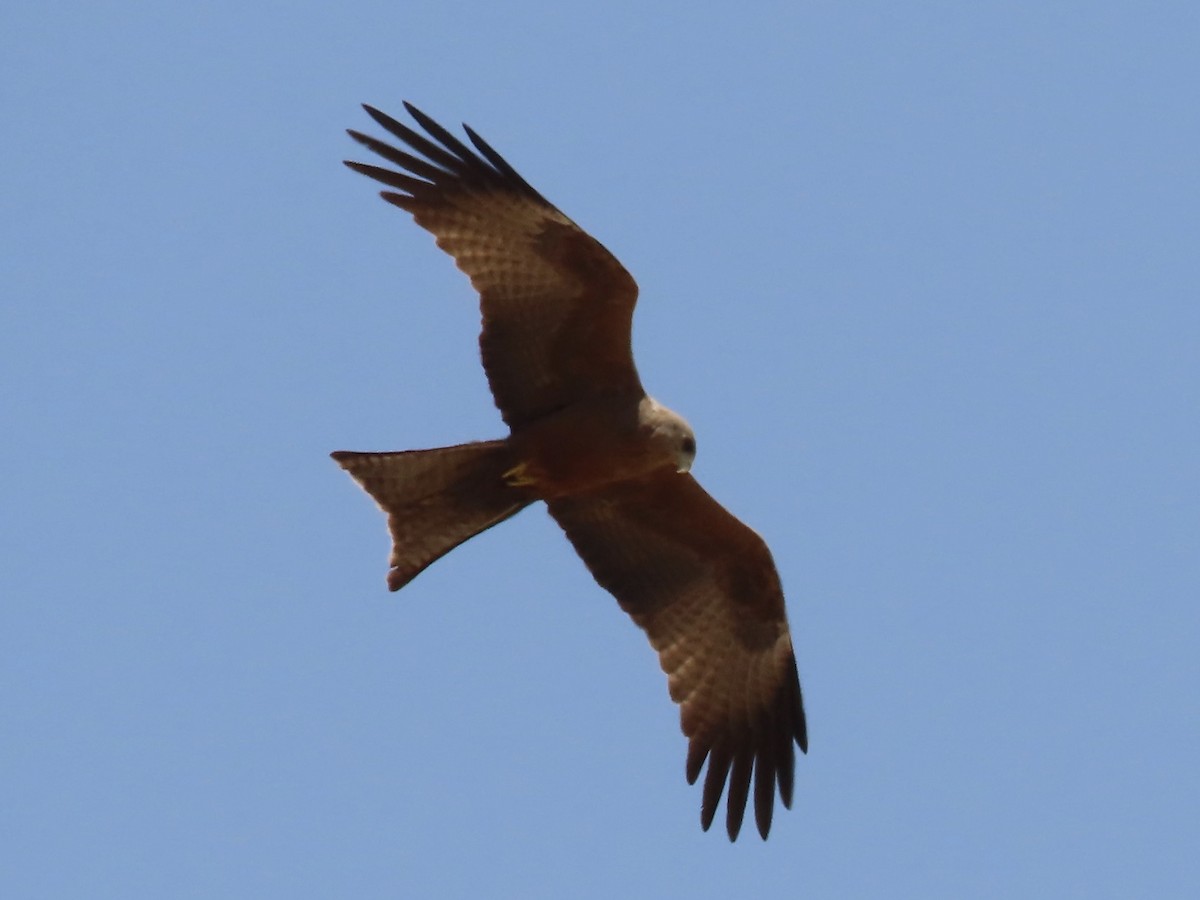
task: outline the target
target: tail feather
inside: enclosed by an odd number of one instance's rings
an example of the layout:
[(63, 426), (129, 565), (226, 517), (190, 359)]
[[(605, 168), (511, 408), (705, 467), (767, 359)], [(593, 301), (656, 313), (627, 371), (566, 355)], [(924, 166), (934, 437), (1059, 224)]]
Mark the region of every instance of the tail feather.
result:
[(503, 475), (514, 463), (506, 441), (498, 440), (427, 450), (373, 453), (338, 451), (330, 455), (376, 502), (388, 516), (388, 525), (393, 541), (387, 585), (394, 592), (408, 583), (430, 564), (470, 538), (514, 515), (535, 499), (526, 492), (505, 482)]

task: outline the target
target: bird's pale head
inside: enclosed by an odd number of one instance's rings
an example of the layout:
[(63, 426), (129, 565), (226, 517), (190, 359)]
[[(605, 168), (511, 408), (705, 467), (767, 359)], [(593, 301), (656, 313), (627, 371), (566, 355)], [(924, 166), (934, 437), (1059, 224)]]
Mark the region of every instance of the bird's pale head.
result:
[(670, 459), (679, 473), (685, 473), (690, 470), (696, 454), (696, 440), (692, 428), (684, 418), (647, 396), (640, 405), (639, 410), (640, 426), (648, 432), (650, 441), (655, 451)]

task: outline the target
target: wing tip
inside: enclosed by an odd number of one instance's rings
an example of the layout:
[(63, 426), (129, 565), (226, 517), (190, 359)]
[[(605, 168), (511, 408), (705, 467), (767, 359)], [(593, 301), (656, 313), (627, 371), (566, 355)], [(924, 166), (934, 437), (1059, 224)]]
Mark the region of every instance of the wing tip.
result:
[(753, 784), (753, 803), (756, 828), (762, 839), (767, 840), (772, 825), (776, 795), (786, 810), (791, 808), (794, 794), (796, 746), (807, 754), (807, 728), (797, 676), (790, 685), (780, 686), (775, 702), (762, 710), (758, 719), (743, 738), (747, 741), (722, 750), (722, 738), (693, 736), (689, 744), (685, 768), (688, 784), (695, 784), (707, 761), (708, 770), (704, 780), (701, 808), (701, 823), (703, 830), (708, 831), (723, 798), (726, 805), (726, 830), (730, 840), (735, 841), (741, 831)]

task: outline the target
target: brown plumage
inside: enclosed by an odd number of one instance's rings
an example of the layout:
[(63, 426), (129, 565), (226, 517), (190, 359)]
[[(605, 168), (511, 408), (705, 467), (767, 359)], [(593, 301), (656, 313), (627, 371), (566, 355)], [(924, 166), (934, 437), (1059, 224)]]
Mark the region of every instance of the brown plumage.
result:
[(366, 112), (413, 153), (352, 130), (350, 136), (402, 171), (350, 161), (347, 166), (388, 186), (383, 199), (411, 213), (470, 278), (482, 301), (481, 357), (495, 401), (511, 433), (506, 439), (432, 450), (391, 453), (336, 452), (332, 456), (386, 511), (393, 544), (388, 585), (396, 591), (443, 554), (537, 500), (543, 500), (593, 575), (647, 634), (668, 677), (670, 695), (681, 707), (681, 728), (690, 740), (685, 773), (691, 784), (707, 762), (700, 821), (707, 830), (727, 787), (726, 826), (731, 841), (738, 835), (752, 784), (756, 824), (764, 839), (771, 825), (776, 789), (786, 807), (792, 803), (795, 745), (808, 749), (803, 704), (779, 578), (766, 543), (707, 494), (688, 472), (695, 453), (695, 438), (685, 420), (645, 395), (633, 363), (630, 335), (637, 288), (631, 276), (607, 250), (542, 197), (480, 137), (466, 127), (472, 149), (408, 103), (404, 105), (429, 137), (368, 106)]

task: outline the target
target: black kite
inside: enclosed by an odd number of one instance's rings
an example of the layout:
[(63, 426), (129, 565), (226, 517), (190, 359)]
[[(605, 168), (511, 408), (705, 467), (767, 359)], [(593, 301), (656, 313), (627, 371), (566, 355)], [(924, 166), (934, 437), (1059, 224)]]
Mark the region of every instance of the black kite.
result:
[(795, 744), (807, 751), (806, 722), (780, 581), (769, 551), (761, 537), (725, 510), (688, 474), (697, 447), (689, 424), (645, 394), (632, 358), (630, 325), (638, 291), (633, 278), (608, 251), (537, 192), (479, 136), (466, 127), (471, 148), (408, 103), (404, 105), (428, 137), (368, 106), (366, 111), (409, 152), (352, 130), (349, 135), (397, 169), (347, 161), (347, 166), (388, 186), (382, 198), (412, 215), (465, 272), (480, 295), (482, 312), (481, 355), (492, 393), (511, 434), (504, 439), (429, 450), (379, 453), (335, 452), (332, 456), (386, 512), (393, 544), (387, 586), (397, 591), (440, 556), (537, 500), (544, 501), (593, 575), (647, 634), (668, 677), (670, 697), (681, 706), (682, 730), (689, 739), (685, 776), (693, 784), (707, 759), (700, 822), (708, 830), (728, 781), (726, 832), (737, 838), (753, 779), (755, 819), (763, 839), (771, 826), (776, 786), (784, 806), (791, 806)]

